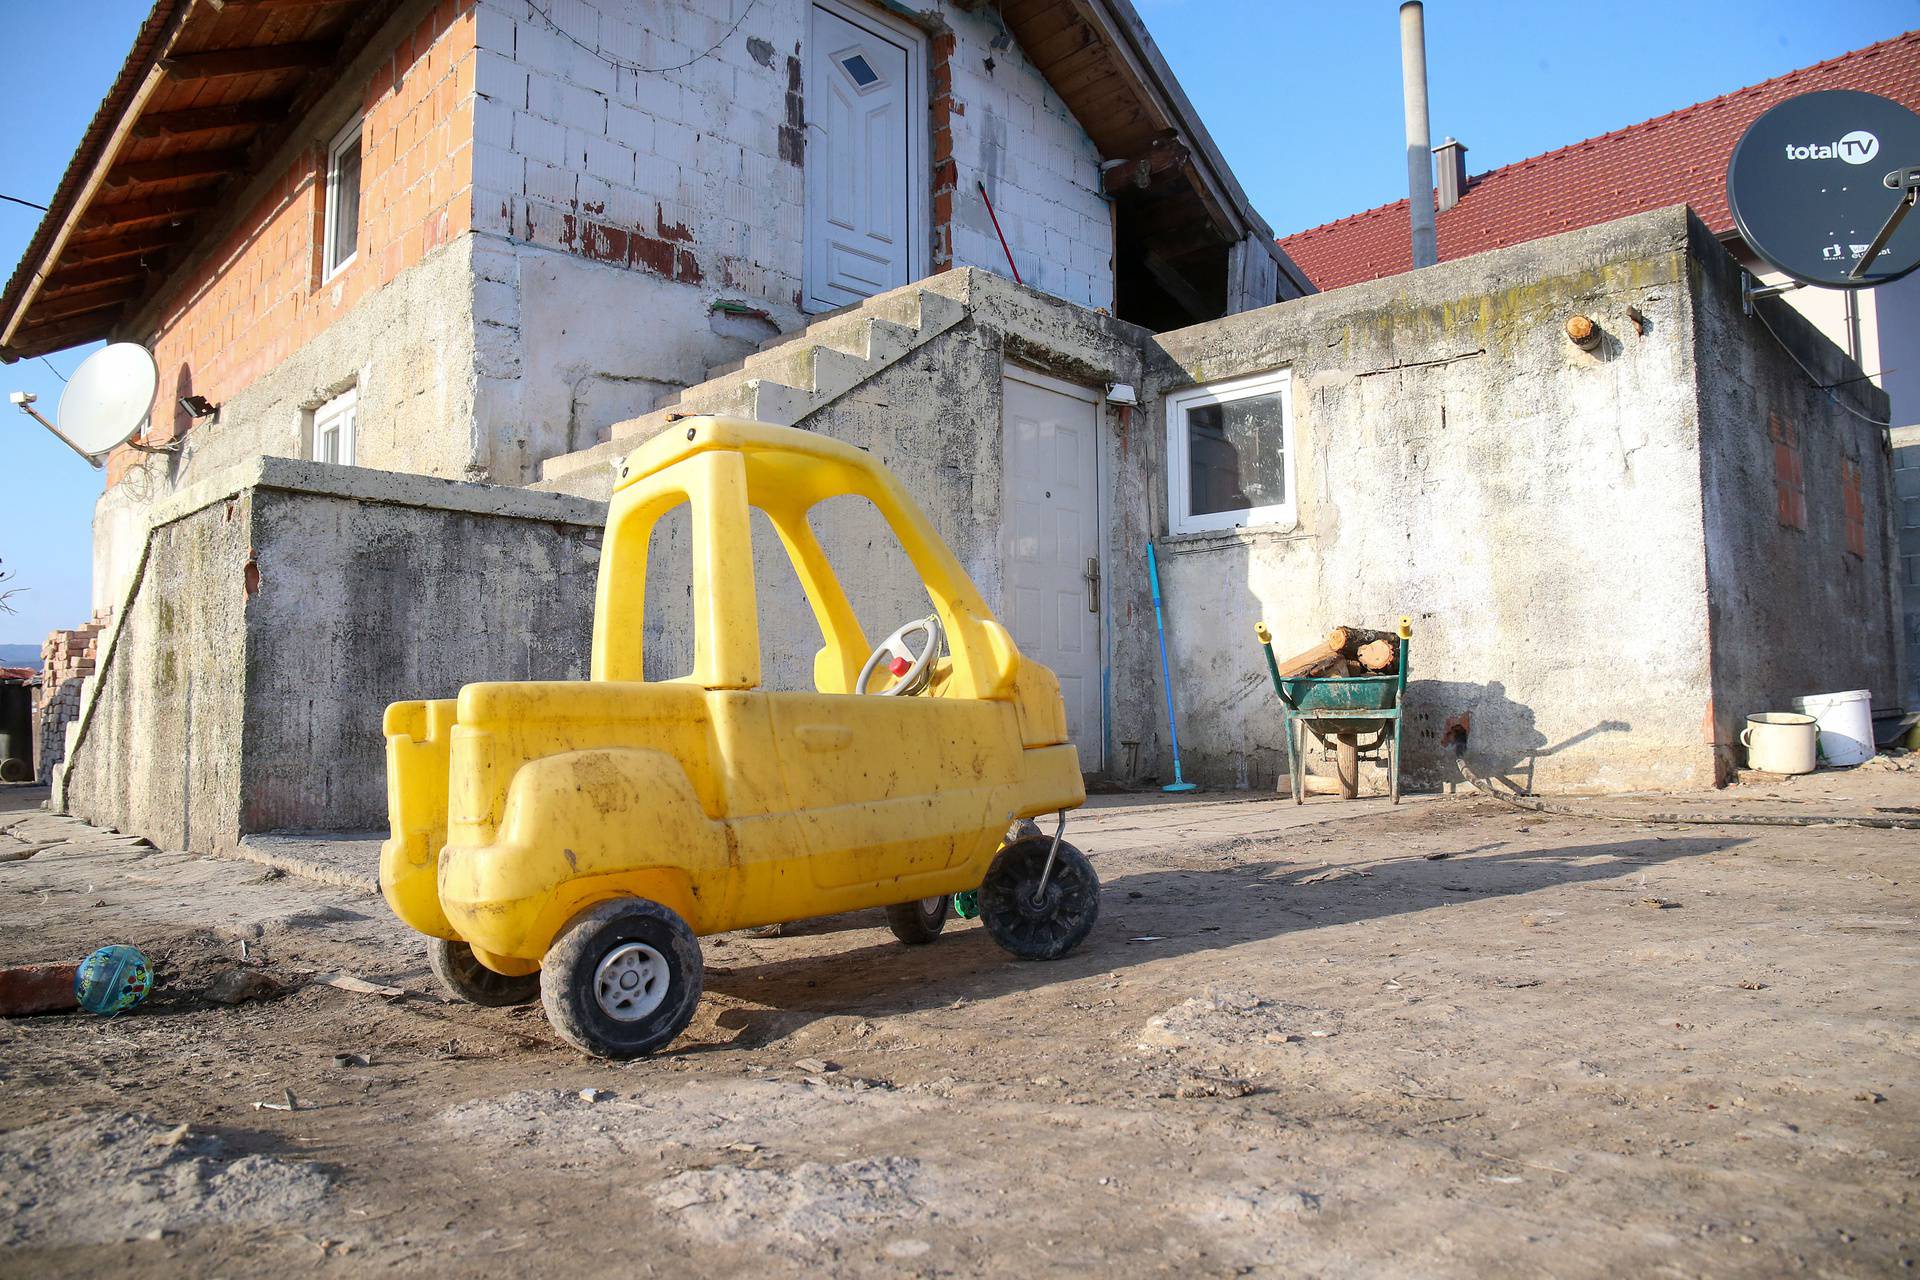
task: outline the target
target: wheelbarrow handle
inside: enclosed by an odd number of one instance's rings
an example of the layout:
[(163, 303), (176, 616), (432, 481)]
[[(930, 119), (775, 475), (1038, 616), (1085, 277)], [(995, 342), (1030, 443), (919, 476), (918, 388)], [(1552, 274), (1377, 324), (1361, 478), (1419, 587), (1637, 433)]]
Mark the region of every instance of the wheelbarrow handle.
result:
[(1278, 671), (1277, 663), (1271, 645), (1271, 632), (1262, 620), (1256, 623), (1256, 634), (1261, 644), (1270, 674), (1276, 693), (1289, 708), (1297, 710), (1297, 706), (1285, 689)]

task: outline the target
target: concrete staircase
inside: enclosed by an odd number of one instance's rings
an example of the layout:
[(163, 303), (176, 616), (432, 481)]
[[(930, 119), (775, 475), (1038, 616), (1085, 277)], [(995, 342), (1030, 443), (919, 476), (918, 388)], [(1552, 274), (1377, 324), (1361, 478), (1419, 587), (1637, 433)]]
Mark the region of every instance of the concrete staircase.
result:
[(968, 314), (964, 302), (914, 283), (821, 317), (804, 329), (776, 337), (742, 360), (710, 370), (708, 380), (682, 391), (677, 398), (643, 416), (616, 425), (608, 441), (541, 462), (540, 479), (529, 487), (603, 500), (610, 496), (616, 467), (632, 450), (679, 417), (702, 414), (732, 415), (780, 425), (793, 425), (954, 327)]

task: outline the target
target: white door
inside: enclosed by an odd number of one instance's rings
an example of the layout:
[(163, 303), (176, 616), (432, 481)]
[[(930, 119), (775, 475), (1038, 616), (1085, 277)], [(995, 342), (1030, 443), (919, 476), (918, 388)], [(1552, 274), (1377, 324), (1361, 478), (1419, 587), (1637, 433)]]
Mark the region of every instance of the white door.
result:
[(920, 173), (925, 115), (921, 39), (875, 16), (840, 4), (813, 6), (806, 88), (806, 307), (813, 312), (837, 308), (904, 284), (925, 274), (922, 225), (926, 182)]
[(1008, 365), (1005, 372), (1003, 409), (1004, 471), (1003, 549), (1005, 620), (1023, 654), (1051, 668), (1059, 679), (1071, 735), (1084, 770), (1097, 771), (1104, 766), (1102, 618), (1106, 585), (1103, 579), (1097, 457), (1099, 398), (1093, 391)]

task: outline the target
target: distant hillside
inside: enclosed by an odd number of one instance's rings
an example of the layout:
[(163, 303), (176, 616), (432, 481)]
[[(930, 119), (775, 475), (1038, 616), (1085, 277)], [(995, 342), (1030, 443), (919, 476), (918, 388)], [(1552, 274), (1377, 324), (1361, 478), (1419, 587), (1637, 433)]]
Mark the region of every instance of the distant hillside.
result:
[(11, 667), (30, 667), (38, 670), (41, 665), (39, 645), (22, 644), (0, 644), (0, 666)]

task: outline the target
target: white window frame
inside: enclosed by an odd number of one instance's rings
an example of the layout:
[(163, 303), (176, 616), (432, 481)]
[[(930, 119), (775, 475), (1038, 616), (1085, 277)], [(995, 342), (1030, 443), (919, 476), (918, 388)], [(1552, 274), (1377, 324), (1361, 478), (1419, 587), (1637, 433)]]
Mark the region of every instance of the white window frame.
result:
[[(1297, 526), (1298, 452), (1296, 448), (1290, 370), (1284, 369), (1203, 386), (1170, 395), (1165, 400), (1167, 456), (1169, 532), (1174, 535), (1212, 533), (1243, 527), (1270, 527), (1284, 532)], [(1227, 403), (1277, 393), (1281, 399), (1284, 500), (1280, 503), (1223, 512), (1192, 513), (1191, 504), (1188, 411), (1197, 406)]]
[(340, 447), (337, 461), (339, 465), (354, 465), (357, 422), (357, 387), (349, 387), (313, 410), (309, 454), (314, 461), (325, 461), (322, 441), (330, 430), (338, 430)]
[[(364, 192), (366, 172), (363, 139), (364, 116), (356, 116), (334, 135), (326, 149), (323, 202), (322, 284), (356, 260), (360, 239), (360, 213), (357, 196)], [(359, 149), (361, 162), (361, 191), (356, 193), (354, 217), (356, 231), (354, 252), (338, 262), (334, 262), (339, 227), (336, 194), (340, 157), (350, 144)]]

